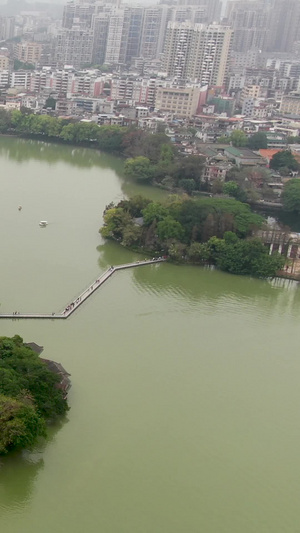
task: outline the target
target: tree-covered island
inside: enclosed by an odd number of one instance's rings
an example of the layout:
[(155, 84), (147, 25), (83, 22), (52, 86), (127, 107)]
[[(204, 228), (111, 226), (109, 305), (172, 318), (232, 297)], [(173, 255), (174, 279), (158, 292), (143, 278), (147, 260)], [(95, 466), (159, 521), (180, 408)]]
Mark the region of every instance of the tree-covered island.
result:
[(168, 255), (173, 261), (188, 262), (201, 265), (214, 265), (220, 269), (233, 274), (250, 275), (261, 278), (273, 277), (284, 265), (286, 259), (277, 253), (270, 255), (260, 239), (254, 236), (256, 230), (262, 226), (264, 221), (262, 217), (252, 212), (249, 206), (233, 199), (215, 198), (191, 198), (187, 196), (171, 196), (164, 202), (155, 202), (137, 195), (131, 199), (120, 201), (117, 205), (111, 204), (107, 207), (104, 213), (104, 226), (99, 230), (104, 238), (116, 240), (123, 245), (145, 253)]
[(13, 337), (0, 337), (0, 454), (5, 454), (9, 451), (30, 448), (34, 445), (38, 438), (46, 436), (47, 423), (66, 413), (68, 408), (65, 392), (60, 386), (61, 379), (58, 374), (50, 370), (45, 362), (39, 358), (37, 353), (23, 343), (23, 339), (17, 335)]

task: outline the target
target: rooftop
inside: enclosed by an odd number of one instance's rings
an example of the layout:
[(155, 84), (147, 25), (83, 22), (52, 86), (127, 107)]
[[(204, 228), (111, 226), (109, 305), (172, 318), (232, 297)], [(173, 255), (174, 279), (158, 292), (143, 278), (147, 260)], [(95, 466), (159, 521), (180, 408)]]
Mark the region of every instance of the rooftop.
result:
[(231, 146), (226, 147), (226, 152), (236, 157), (251, 159), (260, 159), (260, 156), (249, 149), (247, 148), (239, 148)]
[(280, 151), (282, 150), (280, 149), (260, 149), (259, 152), (262, 157), (268, 160), (271, 160), (274, 155)]

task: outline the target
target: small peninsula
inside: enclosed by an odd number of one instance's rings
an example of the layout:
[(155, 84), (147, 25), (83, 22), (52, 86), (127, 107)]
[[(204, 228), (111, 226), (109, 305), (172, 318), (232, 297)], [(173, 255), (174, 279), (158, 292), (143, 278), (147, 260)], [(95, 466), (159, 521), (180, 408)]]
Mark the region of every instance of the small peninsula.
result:
[(12, 337), (0, 337), (0, 454), (5, 454), (13, 450), (18, 450), (32, 447), (39, 437), (46, 437), (47, 423), (66, 413), (68, 409), (66, 394), (70, 385), (67, 372), (57, 363), (39, 358), (39, 353), (42, 349), (36, 351), (35, 347), (40, 348), (33, 343), (26, 344), (20, 336), (16, 335)]
[(186, 195), (181, 196), (173, 195), (164, 202), (155, 202), (140, 196), (120, 201), (117, 205), (111, 204), (107, 206), (104, 212), (104, 226), (99, 230), (104, 238), (115, 240), (124, 246), (143, 253), (166, 255), (175, 262), (187, 262), (200, 265), (214, 265), (221, 270), (234, 274), (247, 275), (262, 278), (274, 277), (278, 271), (282, 269), (285, 263), (285, 258), (278, 253), (270, 254), (256, 233), (264, 224), (264, 218), (252, 212), (248, 205), (233, 199), (219, 198), (193, 198)]

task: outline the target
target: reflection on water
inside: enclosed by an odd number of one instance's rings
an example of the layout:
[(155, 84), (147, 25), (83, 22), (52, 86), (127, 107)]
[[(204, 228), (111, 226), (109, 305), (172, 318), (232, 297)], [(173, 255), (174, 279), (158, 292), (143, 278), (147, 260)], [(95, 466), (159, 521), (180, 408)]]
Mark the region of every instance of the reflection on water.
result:
[(21, 163), (31, 160), (44, 162), (53, 165), (60, 161), (73, 165), (80, 168), (91, 168), (95, 166), (102, 168), (113, 168), (120, 176), (122, 172), (123, 164), (121, 159), (100, 152), (99, 150), (52, 143), (33, 140), (15, 139), (1, 137), (0, 148), (0, 156), (7, 159)]
[[(138, 184), (129, 178), (125, 178), (123, 174), (124, 159), (115, 155), (111, 155), (92, 148), (79, 147), (40, 141), (15, 138), (1, 136), (0, 147), (0, 157), (21, 164), (28, 161), (38, 161), (42, 163), (46, 163), (51, 166), (61, 162), (83, 169), (91, 169), (95, 167), (104, 170), (113, 170), (118, 177), (121, 178), (119, 194), (109, 199), (116, 202), (120, 201), (126, 196), (133, 196), (139, 194), (144, 195), (154, 200), (159, 200), (168, 196), (168, 192), (148, 185)], [(99, 225), (103, 222), (99, 219)]]
[(300, 297), (299, 284), (293, 281), (276, 278), (275, 280), (257, 280), (252, 278), (236, 276), (200, 267), (164, 265), (151, 266), (151, 274), (144, 269), (134, 269), (133, 274), (137, 287), (141, 290), (155, 293), (163, 296), (169, 294), (172, 298), (175, 294), (177, 298), (188, 299), (191, 304), (201, 305), (209, 314), (217, 311), (215, 310), (238, 313), (259, 309), (260, 314), (284, 314), (288, 312), (292, 315), (298, 316), (300, 308)]
[[(259, 280), (248, 277), (236, 276), (211, 269), (194, 266), (179, 266), (167, 264), (133, 268), (133, 277), (138, 290), (155, 294), (162, 297), (168, 296), (188, 300), (191, 305), (201, 303), (202, 306), (206, 306), (207, 312), (215, 312), (216, 309), (226, 305), (227, 312), (230, 305), (232, 312), (238, 312), (240, 304), (245, 308), (251, 306), (257, 306), (265, 312), (273, 311), (280, 314), (288, 312), (298, 314), (300, 307), (300, 297), (299, 282), (278, 278), (271, 280)], [(99, 266), (104, 269), (111, 265), (120, 264), (120, 254), (124, 263), (141, 260), (141, 255), (125, 249), (113, 242), (97, 247), (99, 254)]]
[[(2, 516), (5, 511), (11, 511), (20, 510), (30, 502), (33, 491), (36, 478), (40, 469), (44, 467), (44, 461), (41, 453), (37, 452), (28, 453), (14, 453), (4, 458), (0, 458), (0, 512)], [(18, 473), (18, 483), (16, 483), (16, 468)]]
[(106, 243), (98, 246), (97, 250), (99, 254), (98, 264), (101, 269), (106, 269), (112, 265), (117, 265), (121, 263), (128, 263), (141, 260), (142, 257), (141, 254), (133, 252), (112, 241), (107, 241)]
[[(68, 422), (68, 418), (64, 417), (48, 428), (47, 440), (42, 440), (36, 445), (32, 451), (25, 450), (25, 451), (12, 453), (6, 456), (0, 456), (0, 515), (3, 516), (4, 512), (19, 511), (30, 503), (34, 490), (38, 474), (45, 467), (44, 454), (45, 451), (55, 439), (56, 435), (61, 428)], [(18, 474), (18, 481), (16, 484), (16, 470)]]

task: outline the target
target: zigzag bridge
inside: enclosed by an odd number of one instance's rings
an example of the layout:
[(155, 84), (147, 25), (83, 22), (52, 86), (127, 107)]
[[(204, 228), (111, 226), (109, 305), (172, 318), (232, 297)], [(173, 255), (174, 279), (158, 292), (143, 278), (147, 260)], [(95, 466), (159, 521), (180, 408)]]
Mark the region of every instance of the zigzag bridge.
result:
[(164, 262), (167, 260), (163, 258), (159, 258), (157, 259), (139, 261), (122, 265), (112, 266), (103, 274), (98, 278), (88, 287), (73, 301), (68, 304), (62, 312), (47, 314), (23, 314), (19, 313), (5, 314), (0, 314), (0, 319), (49, 319), (53, 320), (60, 319), (67, 319), (97, 290), (117, 271)]

